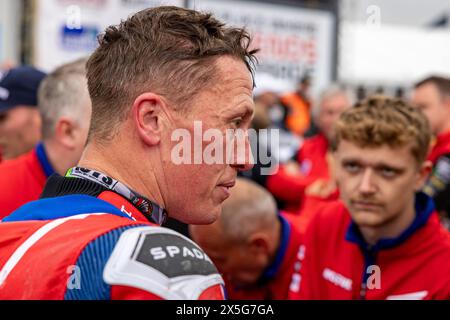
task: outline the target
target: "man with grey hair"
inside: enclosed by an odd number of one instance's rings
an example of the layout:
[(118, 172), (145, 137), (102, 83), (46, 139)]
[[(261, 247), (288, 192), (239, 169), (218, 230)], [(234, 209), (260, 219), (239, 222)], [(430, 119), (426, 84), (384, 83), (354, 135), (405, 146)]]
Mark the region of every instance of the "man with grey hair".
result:
[(41, 83), (38, 93), (38, 106), (42, 122), (42, 141), (31, 151), (16, 159), (4, 162), (0, 166), (0, 218), (5, 217), (22, 205), (33, 200), (37, 200), (42, 191), (47, 178), (55, 172), (63, 174), (72, 166), (76, 164), (80, 157), (86, 141), (89, 127), (91, 111), (91, 104), (88, 91), (85, 66), (87, 59), (79, 59), (79, 60), (63, 65), (47, 76)]
[(305, 140), (294, 161), (291, 161), (281, 167), (277, 174), (269, 177), (267, 183), (267, 187), (279, 201), (283, 203), (286, 210), (296, 212), (302, 207), (305, 191), (309, 186), (316, 182), (320, 184), (320, 192), (327, 196), (334, 190), (333, 183), (325, 183), (331, 179), (330, 168), (329, 143), (333, 130), (333, 125), (339, 117), (341, 113), (351, 106), (353, 102), (353, 97), (351, 93), (343, 87), (339, 85), (332, 85), (326, 90), (321, 95), (318, 103), (313, 110), (312, 114), (315, 122), (319, 130), (318, 134)]
[(273, 197), (267, 190), (248, 179), (238, 178), (236, 185), (231, 191), (231, 197), (225, 201), (220, 219), (210, 225), (190, 225), (191, 238), (197, 242), (213, 261), (225, 279), (227, 295), (232, 300), (279, 300), (286, 299), (294, 270), (294, 261), (298, 252), (301, 234), (297, 218), (291, 215), (279, 214)]

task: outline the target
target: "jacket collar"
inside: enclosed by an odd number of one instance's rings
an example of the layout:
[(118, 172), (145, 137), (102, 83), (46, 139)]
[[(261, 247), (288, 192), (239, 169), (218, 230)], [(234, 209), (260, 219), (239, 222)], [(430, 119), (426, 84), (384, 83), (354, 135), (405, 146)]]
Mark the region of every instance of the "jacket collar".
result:
[(432, 198), (421, 192), (416, 194), (415, 207), (416, 216), (412, 224), (406, 229), (396, 238), (392, 238), (380, 239), (375, 245), (371, 246), (364, 239), (358, 227), (354, 221), (351, 222), (346, 234), (346, 240), (356, 244), (364, 251), (374, 251), (392, 248), (400, 245), (408, 239), (420, 228), (425, 225), (434, 211), (434, 204)]
[(35, 147), (35, 151), (39, 162), (47, 178), (51, 176), (51, 175), (55, 173), (55, 171), (52, 166), (48, 158), (45, 148), (44, 144), (41, 142)]
[(288, 221), (280, 214), (277, 215), (281, 224), (281, 229), (280, 244), (278, 249), (274, 260), (271, 265), (266, 268), (258, 282), (261, 285), (266, 283), (274, 278), (278, 274), (280, 270), (288, 248), (291, 232), (291, 227)]

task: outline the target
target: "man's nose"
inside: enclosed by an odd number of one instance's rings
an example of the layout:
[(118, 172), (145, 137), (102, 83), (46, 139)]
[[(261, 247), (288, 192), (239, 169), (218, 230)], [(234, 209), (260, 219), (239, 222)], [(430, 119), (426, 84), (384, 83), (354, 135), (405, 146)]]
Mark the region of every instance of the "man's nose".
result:
[(245, 137), (241, 137), (241, 139), (237, 138), (233, 144), (234, 151), (232, 155), (232, 160), (230, 165), (240, 171), (247, 171), (252, 169), (255, 163), (251, 148), (249, 138), (247, 133)]
[(365, 171), (363, 172), (359, 186), (359, 191), (364, 194), (370, 194), (375, 192), (376, 188), (374, 184), (374, 174), (372, 170), (370, 169), (365, 169)]

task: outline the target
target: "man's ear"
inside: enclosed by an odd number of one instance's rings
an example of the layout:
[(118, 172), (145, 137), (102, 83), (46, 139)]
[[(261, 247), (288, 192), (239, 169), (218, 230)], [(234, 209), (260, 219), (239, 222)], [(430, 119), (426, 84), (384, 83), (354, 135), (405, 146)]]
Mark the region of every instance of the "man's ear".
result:
[(59, 143), (64, 145), (66, 148), (71, 149), (75, 148), (77, 139), (76, 135), (77, 133), (76, 131), (77, 127), (73, 120), (67, 117), (61, 117), (56, 124), (55, 130), (54, 134)]
[(415, 191), (420, 191), (424, 186), (430, 174), (432, 169), (432, 165), (431, 161), (425, 160), (427, 161), (424, 161), (418, 173), (418, 177), (416, 181)]
[(138, 133), (143, 142), (150, 146), (158, 145), (161, 139), (162, 128), (162, 124), (161, 120), (165, 109), (165, 103), (159, 95), (152, 93), (144, 93), (137, 97), (133, 105), (133, 119)]
[(247, 244), (252, 253), (262, 253), (267, 255), (271, 252), (270, 251), (269, 234), (264, 232), (256, 232), (249, 237)]

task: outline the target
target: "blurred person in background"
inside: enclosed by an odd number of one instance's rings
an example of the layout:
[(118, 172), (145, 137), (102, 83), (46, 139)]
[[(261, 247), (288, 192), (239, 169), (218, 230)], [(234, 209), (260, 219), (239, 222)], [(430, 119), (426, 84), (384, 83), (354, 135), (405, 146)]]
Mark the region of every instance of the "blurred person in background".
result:
[(236, 185), (232, 190), (230, 198), (225, 201), (220, 219), (210, 225), (189, 225), (192, 239), (199, 244), (213, 261), (223, 275), (228, 298), (232, 300), (281, 300), (287, 298), (292, 275), (294, 271), (294, 263), (298, 250), (301, 233), (295, 218), (278, 213), (275, 201), (270, 193), (264, 188), (245, 178), (238, 178)]
[(297, 88), (294, 92), (283, 94), (280, 99), (282, 104), (286, 107), (288, 111), (286, 117), (286, 126), (291, 132), (302, 138), (309, 129), (312, 123), (311, 118), (311, 110), (312, 102), (310, 97), (311, 79), (310, 75), (305, 74), (298, 83)]
[(37, 97), (39, 85), (45, 76), (44, 73), (30, 66), (22, 66), (10, 69), (5, 68), (0, 73), (0, 152), (2, 161), (16, 158), (32, 149), (41, 140), (41, 121), (37, 104)]
[(341, 200), (327, 205), (312, 218), (304, 234), (297, 259), (301, 266), (293, 278), (293, 282), (290, 288), (290, 298), (305, 299), (365, 299), (369, 300), (400, 299), (450, 299), (450, 235), (440, 224), (431, 198), (421, 191), (431, 168), (431, 163), (426, 160), (431, 134), (426, 117), (417, 109), (401, 100), (382, 97), (373, 97), (356, 105), (342, 114), (335, 126), (335, 137), (332, 144), (336, 164), (335, 169)]
[(450, 79), (436, 76), (431, 76), (417, 83), (413, 93), (412, 101), (416, 106), (422, 110), (429, 120), (432, 132), (435, 137), (428, 159), (433, 163), (433, 169), (427, 182), (424, 188), (424, 192), (433, 197), (438, 211), (440, 212), (443, 224), (450, 230)]
[[(256, 136), (250, 138), (256, 139), (251, 144), (255, 162), (252, 170), (240, 172), (239, 175), (250, 179), (265, 187), (268, 175), (277, 168), (279, 163), (283, 163), (289, 160), (297, 153), (301, 143), (301, 139), (288, 130), (285, 124), (287, 113), (287, 108), (280, 103), (280, 95), (289, 90), (290, 86), (289, 83), (265, 73), (256, 74), (254, 95), (255, 109), (255, 113), (252, 122), (252, 129), (255, 130)], [(275, 132), (277, 137), (277, 141), (273, 140)], [(260, 159), (262, 153), (266, 159)]]
[(44, 78), (40, 86), (38, 94), (38, 106), (35, 110), (39, 112), (42, 124), (41, 129), (42, 141), (29, 152), (15, 159), (6, 161), (0, 164), (0, 219), (8, 215), (22, 205), (30, 201), (37, 200), (43, 189), (47, 178), (55, 172), (63, 175), (67, 170), (78, 162), (85, 144), (89, 127), (91, 111), (91, 104), (88, 91), (85, 66), (87, 59), (81, 59), (60, 67)]
[(282, 165), (277, 173), (268, 177), (267, 183), (267, 187), (283, 206), (284, 209), (290, 212), (298, 212), (302, 205), (306, 188), (320, 179), (320, 189), (326, 191), (327, 196), (333, 192), (336, 188), (330, 169), (331, 156), (329, 152), (329, 142), (333, 133), (333, 125), (340, 115), (352, 105), (354, 99), (351, 93), (338, 85), (330, 87), (322, 93), (317, 106), (313, 110), (313, 115), (317, 126), (319, 130), (318, 134), (313, 137), (305, 139), (294, 160)]

